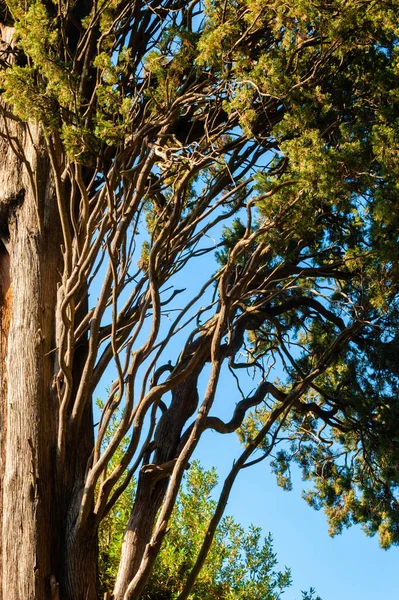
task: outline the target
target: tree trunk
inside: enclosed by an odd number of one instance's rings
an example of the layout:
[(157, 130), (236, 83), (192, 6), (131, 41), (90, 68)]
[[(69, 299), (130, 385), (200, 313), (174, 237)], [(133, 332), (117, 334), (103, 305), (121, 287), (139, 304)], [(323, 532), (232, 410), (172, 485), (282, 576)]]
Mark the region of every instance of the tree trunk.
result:
[[(42, 133), (36, 125), (23, 126), (10, 119), (0, 133), (0, 201), (0, 261), (1, 283), (0, 315), (1, 321), (0, 384), (1, 403), (0, 410), (2, 437), (0, 448), (0, 491), (1, 549), (1, 600), (96, 600), (96, 531), (78, 532), (74, 529), (84, 483), (85, 468), (92, 448), (93, 431), (91, 406), (87, 408), (78, 437), (70, 441), (65, 472), (60, 473), (56, 463), (56, 449), (58, 418), (58, 396), (54, 382), (57, 365), (55, 346), (57, 288), (62, 270), (62, 237), (50, 166)], [(79, 377), (80, 369), (78, 364), (73, 376)], [(15, 143), (6, 140), (11, 134)]]
[[(93, 447), (93, 421), (92, 406), (88, 405), (83, 416), (81, 427), (76, 437), (69, 441), (69, 458), (68, 471), (65, 475), (64, 495), (66, 499), (63, 523), (65, 534), (62, 551), (63, 561), (63, 570), (62, 577), (64, 593), (62, 600), (96, 600), (98, 576), (97, 566), (98, 552), (97, 533), (90, 517), (84, 530), (77, 530), (76, 525), (79, 515), (81, 499), (83, 493), (87, 463)], [(80, 360), (75, 362), (74, 379), (78, 384), (80, 376)], [(85, 347), (79, 349), (85, 355)]]
[(168, 485), (166, 480), (158, 481), (153, 487), (151, 484), (151, 473), (147, 477), (142, 477), (135, 500), (134, 509), (128, 523), (124, 538), (118, 574), (114, 592), (114, 596), (115, 600), (123, 600), (128, 585), (138, 570), (147, 545), (150, 541), (155, 519)]
[[(9, 121), (7, 134), (15, 136), (17, 148), (3, 139), (0, 152), (0, 176), (2, 228), (9, 254), (3, 261), (4, 268), (9, 260), (9, 276), (8, 303), (2, 308), (11, 313), (6, 356), (7, 376), (2, 380), (7, 392), (7, 401), (3, 409), (6, 433), (3, 444), (4, 462), (2, 542), (2, 587), (3, 599), (26, 599), (51, 598), (50, 578), (58, 569), (56, 562), (59, 555), (56, 536), (57, 512), (54, 470), (54, 446), (57, 418), (57, 398), (52, 390), (54, 334), (54, 302), (60, 259), (59, 229), (49, 169), (41, 135), (37, 127), (25, 127)], [(23, 152), (27, 163), (18, 158), (15, 152)]]
[[(173, 460), (178, 457), (182, 431), (186, 423), (194, 413), (197, 407), (199, 399), (197, 385), (203, 363), (199, 360), (199, 365), (194, 369), (186, 381), (182, 383), (173, 390), (171, 405), (161, 418), (155, 433), (155, 443), (154, 464), (143, 466), (139, 476), (135, 501), (133, 509), (125, 532), (120, 561), (114, 592), (114, 600), (123, 600), (129, 584), (139, 570), (146, 547), (150, 542), (157, 514), (162, 504), (168, 486), (169, 476), (173, 466)], [(209, 349), (208, 344), (204, 344), (200, 350), (196, 349), (205, 357)], [(137, 589), (143, 590), (147, 580), (144, 575)], [(189, 346), (186, 352), (188, 360), (193, 347)], [(160, 472), (156, 467), (163, 469)]]

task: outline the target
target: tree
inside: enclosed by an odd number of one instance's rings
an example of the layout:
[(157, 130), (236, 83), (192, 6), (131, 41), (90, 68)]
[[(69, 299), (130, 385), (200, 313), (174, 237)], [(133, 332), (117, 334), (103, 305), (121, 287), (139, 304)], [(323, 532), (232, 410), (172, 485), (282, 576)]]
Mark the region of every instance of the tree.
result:
[[(272, 538), (270, 534), (262, 541), (260, 528), (252, 525), (247, 531), (231, 517), (226, 516), (219, 525), (204, 567), (192, 591), (193, 600), (212, 600), (216, 598), (231, 600), (259, 598), (266, 600), (278, 600), (291, 584), (290, 570), (276, 571), (277, 559), (272, 546)], [(210, 495), (218, 480), (215, 468), (206, 472), (198, 462), (194, 462), (186, 475), (169, 523), (169, 534), (157, 558), (154, 568), (143, 595), (146, 600), (164, 600), (178, 597), (187, 572), (193, 565), (207, 527), (207, 523), (212, 517), (216, 504)], [(104, 590), (110, 589), (117, 573), (118, 561), (124, 530), (125, 517), (129, 515), (134, 499), (134, 488), (125, 491), (100, 527), (100, 575)], [(314, 589), (307, 592), (302, 592), (303, 600), (311, 600), (314, 596)]]
[[(398, 61), (397, 0), (372, 2), (236, 0), (232, 2), (169, 0), (111, 0), (72, 2), (0, 0), (1, 124), (0, 128), (1, 340), (1, 599), (92, 600), (97, 596), (97, 530), (136, 472), (137, 492), (124, 537), (114, 600), (140, 599), (159, 553), (185, 470), (205, 430), (226, 434), (242, 429), (244, 448), (225, 483), (198, 557), (179, 597), (187, 598), (207, 555), (238, 470), (268, 456), (287, 437), (294, 445), (274, 458), (283, 483), (292, 453), (316, 483), (312, 503), (325, 505), (338, 526), (360, 519), (373, 532), (379, 529), (387, 543), (397, 543), (397, 431), (398, 209)], [(215, 399), (221, 376), (229, 371), (238, 383), (236, 400), (226, 402), (227, 419), (215, 415)], [(97, 426), (93, 425), (92, 394), (110, 372), (113, 379)], [(201, 264), (208, 272), (196, 290), (182, 290), (187, 272)], [(114, 413), (122, 407), (121, 421), (104, 446)], [(274, 365), (285, 371), (282, 382), (275, 381)], [(123, 448), (119, 464), (109, 469), (114, 454)], [(219, 264), (203, 261), (217, 249)], [(248, 369), (254, 372), (254, 380), (237, 375)]]

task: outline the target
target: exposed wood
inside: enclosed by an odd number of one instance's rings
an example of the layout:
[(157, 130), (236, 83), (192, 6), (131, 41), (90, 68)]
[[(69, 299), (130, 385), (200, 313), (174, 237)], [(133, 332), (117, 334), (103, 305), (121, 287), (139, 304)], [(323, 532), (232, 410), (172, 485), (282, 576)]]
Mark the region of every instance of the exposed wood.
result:
[[(10, 264), (9, 255), (4, 246), (0, 244), (0, 429), (0, 527), (0, 531), (2, 530), (3, 514), (3, 478), (5, 466), (5, 452), (6, 448), (5, 443), (6, 434), (7, 382), (7, 375), (6, 364), (8, 341), (12, 304), (12, 290), (10, 286)], [(0, 543), (0, 582), (2, 579), (2, 547)], [(2, 590), (0, 585), (0, 599), (3, 599)]]

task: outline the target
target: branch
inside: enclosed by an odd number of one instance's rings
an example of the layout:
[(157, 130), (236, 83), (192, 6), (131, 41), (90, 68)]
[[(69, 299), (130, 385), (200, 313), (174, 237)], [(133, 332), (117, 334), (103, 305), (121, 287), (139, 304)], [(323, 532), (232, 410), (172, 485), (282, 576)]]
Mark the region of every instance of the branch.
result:
[(237, 430), (241, 425), (245, 417), (247, 411), (251, 408), (260, 404), (268, 393), (272, 394), (279, 402), (284, 402), (288, 395), (280, 390), (270, 382), (265, 381), (260, 384), (253, 396), (250, 397), (237, 403), (233, 416), (229, 422), (225, 423), (220, 418), (214, 417), (208, 417), (205, 423), (205, 429), (213, 429), (217, 432), (223, 434), (231, 433)]
[[(192, 569), (177, 600), (187, 600), (199, 574), (203, 566), (210, 549), (219, 523), (222, 517), (229, 498), (232, 487), (239, 472), (245, 466), (248, 459), (259, 446), (265, 438), (273, 424), (280, 418), (280, 428), (288, 414), (295, 396), (287, 395), (285, 402), (270, 414), (265, 424), (253, 440), (248, 445), (234, 464), (224, 483), (223, 488), (216, 509), (208, 527), (202, 546)], [(273, 445), (272, 443), (268, 448), (267, 455), (271, 452)]]

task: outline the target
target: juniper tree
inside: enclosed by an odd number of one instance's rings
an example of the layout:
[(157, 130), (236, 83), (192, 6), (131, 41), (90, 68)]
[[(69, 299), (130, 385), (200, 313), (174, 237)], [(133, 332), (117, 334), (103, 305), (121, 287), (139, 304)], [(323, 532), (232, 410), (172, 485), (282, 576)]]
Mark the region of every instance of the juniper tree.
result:
[[(237, 0), (233, 2), (184, 0), (65, 2), (4, 0), (0, 2), (0, 66), (1, 104), (0, 146), (1, 322), (1, 598), (92, 600), (97, 596), (97, 530), (135, 473), (138, 489), (126, 529), (114, 594), (116, 600), (140, 598), (164, 539), (184, 471), (207, 428), (223, 435), (240, 430), (245, 447), (226, 481), (204, 544), (179, 599), (187, 598), (204, 561), (232, 485), (240, 469), (271, 454), (283, 437), (294, 445), (274, 459), (283, 484), (292, 453), (316, 482), (314, 503), (325, 504), (336, 526), (361, 519), (372, 533), (379, 528), (387, 543), (397, 542), (397, 339), (398, 2), (383, 0), (377, 2)], [(238, 383), (236, 399), (225, 399), (224, 420), (214, 410), (221, 374), (229, 370)], [(92, 397), (97, 387), (110, 377), (107, 399), (94, 425)], [(187, 272), (199, 266), (207, 270), (197, 287), (182, 291)], [(110, 437), (113, 415), (122, 409), (122, 418)], [(273, 366), (286, 373), (276, 382)], [(250, 368), (255, 388), (245, 382)], [(111, 458), (123, 448), (118, 465)]]

